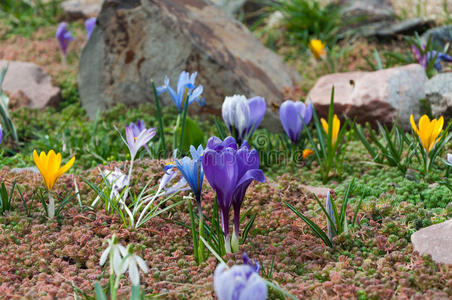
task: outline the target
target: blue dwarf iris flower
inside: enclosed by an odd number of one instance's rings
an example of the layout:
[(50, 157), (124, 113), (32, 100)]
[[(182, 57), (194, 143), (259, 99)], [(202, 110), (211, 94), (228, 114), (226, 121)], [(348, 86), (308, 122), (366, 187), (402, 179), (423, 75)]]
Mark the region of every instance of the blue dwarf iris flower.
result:
[(245, 251), (243, 254), (243, 264), (248, 265), (253, 268), (253, 270), (257, 273), (259, 273), (260, 269), (260, 265), (259, 264), (255, 259), (254, 262), (250, 259), (246, 253)]
[(246, 264), (242, 265), (236, 265), (230, 268), (228, 268), (224, 263), (220, 263), (217, 267), (214, 273), (214, 290), (218, 299), (221, 300), (263, 300), (267, 299), (268, 293), (266, 283), (252, 267)]
[[(434, 59), (434, 67), (439, 73), (442, 69), (441, 61), (442, 62), (452, 62), (452, 57), (445, 53), (440, 52), (433, 50), (423, 54), (421, 52), (415, 45), (412, 45), (412, 49), (414, 56), (418, 62), (420, 64), (426, 69), (430, 62)], [(423, 45), (421, 50), (425, 50), (425, 45)]]
[(198, 207), (200, 210), (201, 200), (201, 193), (204, 175), (203, 169), (201, 163), (202, 156), (204, 151), (202, 145), (199, 145), (197, 149), (193, 146), (190, 146), (190, 151), (192, 158), (188, 157), (189, 156), (184, 157), (180, 160), (176, 159), (176, 150), (174, 154), (174, 162), (168, 163), (165, 167), (165, 172), (175, 167), (178, 169), (189, 185), (191, 189), (195, 196)]
[(208, 181), (217, 194), (217, 200), (219, 208), (221, 212), (221, 224), (225, 237), (225, 244), (227, 253), (231, 251), (231, 245), (229, 237), (229, 212), (232, 205), (234, 205), (234, 212), (235, 226), (232, 243), (234, 252), (238, 249), (238, 228), (240, 208), (247, 188), (253, 180), (264, 182), (265, 178), (263, 172), (259, 168), (259, 157), (256, 150), (250, 150), (248, 144), (244, 143), (241, 148), (237, 150), (237, 145), (235, 139), (230, 136), (223, 141), (216, 137), (211, 137), (207, 143), (207, 147), (202, 158), (202, 164), (205, 175)]
[(222, 107), (222, 117), (231, 135), (234, 136), (239, 144), (251, 137), (257, 127), (258, 128), (266, 112), (266, 103), (264, 98), (260, 97), (256, 97), (248, 99), (242, 95), (233, 95), (235, 96), (225, 98)]
[(180, 114), (184, 109), (186, 104), (189, 106), (191, 104), (195, 101), (199, 103), (202, 107), (205, 103), (205, 99), (201, 97), (203, 90), (203, 86), (201, 85), (196, 86), (195, 81), (197, 76), (197, 72), (192, 73), (191, 76), (187, 71), (182, 71), (178, 79), (177, 87), (176, 92), (170, 85), (170, 79), (166, 76), (164, 80), (164, 85), (157, 88), (157, 94), (159, 95), (167, 91), (168, 91), (177, 108)]
[(280, 106), (280, 118), (283, 128), (290, 139), (295, 145), (299, 142), (301, 134), (305, 124), (308, 125), (312, 118), (313, 107), (311, 102), (307, 105), (299, 101), (295, 102), (291, 100), (287, 100)]

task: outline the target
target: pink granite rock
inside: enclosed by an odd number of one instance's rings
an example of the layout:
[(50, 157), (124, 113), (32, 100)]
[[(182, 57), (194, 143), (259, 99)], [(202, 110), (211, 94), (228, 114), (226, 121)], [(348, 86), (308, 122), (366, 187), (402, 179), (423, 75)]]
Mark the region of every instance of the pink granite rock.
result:
[(32, 63), (25, 62), (0, 60), (0, 69), (1, 69), (8, 64), (8, 70), (2, 85), (3, 91), (14, 97), (19, 94), (27, 98), (27, 101), (22, 103), (32, 108), (43, 108), (47, 106), (56, 106), (61, 99), (60, 89), (52, 85), (51, 77), (40, 67)]
[(452, 264), (452, 220), (449, 220), (442, 223), (430, 226), (422, 229), (412, 234), (411, 239), (413, 246), (414, 250), (418, 252), (422, 255), (431, 255), (434, 261), (440, 263)]
[(403, 126), (408, 128), (410, 115), (413, 114), (416, 120), (419, 117), (421, 105), (419, 100), (425, 98), (425, 86), (427, 79), (424, 69), (419, 64), (412, 64), (406, 66), (391, 68), (373, 72), (354, 72), (330, 74), (320, 78), (309, 93), (308, 97), (313, 103), (318, 112), (321, 116), (326, 117), (333, 85), (335, 89), (335, 113), (339, 115), (344, 114), (351, 118), (357, 118), (357, 121), (362, 123), (367, 121), (375, 125), (377, 121), (384, 124), (392, 124), (394, 120), (398, 118)]

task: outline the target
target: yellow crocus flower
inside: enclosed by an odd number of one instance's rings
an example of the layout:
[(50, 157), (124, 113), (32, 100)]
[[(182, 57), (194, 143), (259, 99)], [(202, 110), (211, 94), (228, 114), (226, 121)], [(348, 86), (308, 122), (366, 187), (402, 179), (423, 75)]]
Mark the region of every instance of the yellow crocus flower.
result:
[(60, 153), (56, 154), (54, 150), (50, 150), (47, 155), (45, 152), (41, 152), (39, 156), (36, 150), (33, 151), (33, 156), (35, 163), (41, 174), (44, 180), (46, 186), (49, 191), (52, 189), (55, 183), (58, 178), (69, 170), (73, 164), (75, 160), (75, 156), (70, 159), (63, 167), (60, 167), (62, 158)]
[(310, 41), (309, 47), (314, 56), (317, 60), (319, 60), (326, 55), (325, 45), (322, 41), (317, 39), (314, 39)]
[(419, 129), (416, 125), (413, 115), (411, 115), (410, 120), (412, 127), (414, 131), (419, 137), (426, 152), (429, 153), (434, 147), (436, 143), (439, 139), (438, 137), (443, 129), (444, 121), (442, 116), (438, 119), (434, 119), (430, 121), (429, 117), (427, 115), (423, 115), (419, 120)]
[[(333, 118), (332, 137), (332, 145), (334, 146), (336, 143), (338, 135), (340, 128), (340, 121), (336, 114), (335, 114)], [(325, 119), (321, 118), (322, 127), (328, 135), (328, 127), (329, 129), (328, 123)]]

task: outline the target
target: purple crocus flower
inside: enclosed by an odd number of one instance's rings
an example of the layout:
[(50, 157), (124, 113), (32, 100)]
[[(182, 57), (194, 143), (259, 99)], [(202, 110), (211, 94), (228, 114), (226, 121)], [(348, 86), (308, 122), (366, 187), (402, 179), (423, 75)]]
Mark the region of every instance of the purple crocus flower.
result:
[[(452, 62), (452, 57), (445, 53), (440, 52), (433, 50), (423, 54), (421, 52), (415, 45), (412, 45), (412, 49), (414, 56), (420, 65), (421, 65), (426, 69), (429, 64), (431, 60), (435, 59), (434, 66), (434, 67), (439, 73), (442, 69), (441, 61), (448, 62)], [(425, 51), (425, 45), (423, 45), (421, 50)]]
[[(135, 138), (137, 138), (142, 132), (146, 130), (146, 127), (143, 121), (141, 120), (137, 120), (136, 123), (131, 122), (129, 125), (129, 126), (131, 129)], [(144, 145), (144, 146), (146, 150), (150, 153), (150, 151), (147, 144)]]
[(67, 49), (70, 42), (74, 40), (74, 38), (71, 33), (68, 29), (68, 24), (65, 22), (61, 22), (58, 26), (56, 33), (56, 37), (59, 43), (61, 51), (62, 51), (64, 57), (66, 57), (67, 53)]
[(230, 133), (236, 138), (238, 143), (240, 144), (245, 140), (249, 139), (260, 124), (266, 112), (266, 106), (265, 99), (261, 97), (256, 97), (248, 99), (242, 95), (233, 95), (235, 96), (225, 98), (222, 107), (222, 116), (224, 121), (227, 126)]
[[(312, 118), (313, 106), (311, 102), (307, 106), (302, 102), (299, 101), (295, 102), (291, 100), (287, 100), (280, 106), (280, 119), (283, 127), (286, 133), (293, 143), (296, 144), (299, 142), (300, 136), (303, 129), (304, 124), (308, 125)], [(303, 118), (303, 121), (300, 119)]]
[[(155, 136), (156, 132), (156, 128), (146, 129), (140, 132), (138, 136), (135, 135), (131, 126), (126, 126), (126, 139), (123, 138), (121, 134), (120, 135), (123, 141), (127, 146), (129, 149), (131, 156), (131, 160), (133, 161), (136, 155), (140, 148), (147, 145), (151, 139)], [(118, 129), (115, 127), (119, 134), (120, 133)]]
[[(259, 157), (256, 150), (250, 151), (248, 144), (244, 144), (238, 151), (236, 142), (233, 137), (228, 137), (223, 141), (216, 137), (211, 137), (208, 142), (202, 160), (202, 166), (206, 177), (208, 181), (217, 194), (217, 199), (221, 215), (221, 223), (225, 236), (225, 243), (227, 252), (231, 251), (229, 236), (229, 213), (231, 205), (234, 203), (235, 220), (239, 221), (239, 216), (240, 206), (243, 200), (246, 189), (252, 180), (265, 181), (263, 173), (259, 168)], [(238, 249), (238, 223), (233, 236), (233, 242), (234, 250)]]
[(253, 270), (257, 273), (259, 273), (260, 269), (260, 266), (256, 260), (254, 260), (254, 262), (250, 259), (246, 253), (245, 251), (243, 254), (243, 264), (248, 265), (253, 268)]
[(216, 295), (219, 300), (263, 300), (267, 299), (267, 286), (265, 281), (248, 265), (236, 265), (229, 269), (224, 263), (220, 263), (217, 267), (214, 273), (214, 288)]
[(96, 24), (96, 18), (94, 17), (90, 18), (88, 18), (85, 22), (85, 26), (87, 33), (86, 41), (87, 39), (88, 41)]
[(232, 245), (234, 250), (238, 250), (238, 245), (240, 233), (239, 229), (240, 221), (240, 210), (247, 189), (253, 180), (256, 180), (261, 182), (265, 182), (265, 177), (263, 171), (259, 169), (259, 163), (260, 163), (258, 151), (256, 149), (250, 150), (248, 143), (245, 141), (237, 152), (236, 157), (238, 168), (238, 181), (234, 191), (232, 202), (234, 213), (234, 229), (232, 239)]
[(0, 145), (3, 139), (3, 129), (1, 125), (0, 123)]

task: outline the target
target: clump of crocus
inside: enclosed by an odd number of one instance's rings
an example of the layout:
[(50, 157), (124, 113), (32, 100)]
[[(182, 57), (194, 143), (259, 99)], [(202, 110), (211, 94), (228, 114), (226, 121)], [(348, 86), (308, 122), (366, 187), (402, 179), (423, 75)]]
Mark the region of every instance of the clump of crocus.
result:
[[(335, 113), (332, 123), (333, 123), (332, 128), (332, 147), (333, 145), (333, 148), (336, 143), (340, 128), (340, 121), (336, 114)], [(327, 121), (323, 118), (321, 118), (322, 127), (327, 135), (329, 131), (329, 125)]]
[(94, 17), (90, 18), (88, 18), (85, 22), (85, 28), (87, 32), (86, 40), (88, 41), (96, 25), (96, 18)]
[(217, 200), (221, 214), (221, 224), (225, 237), (225, 246), (227, 252), (231, 252), (231, 242), (229, 239), (229, 211), (232, 204), (234, 207), (234, 231), (232, 239), (232, 250), (238, 250), (238, 245), (240, 214), (240, 208), (249, 184), (254, 180), (265, 182), (265, 177), (263, 173), (259, 168), (259, 156), (257, 150), (250, 150), (248, 144), (244, 143), (238, 150), (236, 140), (232, 137), (228, 137), (223, 141), (216, 137), (211, 137), (208, 141), (207, 146), (202, 159), (202, 164), (205, 175), (208, 181), (217, 194)]
[(57, 29), (56, 34), (57, 41), (58, 40), (61, 51), (62, 52), (63, 62), (66, 63), (67, 53), (67, 49), (69, 45), (70, 42), (74, 40), (74, 38), (72, 35), (71, 31), (68, 30), (68, 25), (66, 22), (62, 22), (58, 25)]
[(444, 123), (444, 119), (442, 116), (438, 119), (434, 119), (430, 121), (429, 117), (427, 115), (423, 115), (419, 120), (419, 129), (416, 125), (413, 115), (410, 116), (410, 121), (414, 132), (418, 135), (425, 150), (428, 154), (433, 149), (438, 140), (438, 136), (440, 135), (443, 128)]
[(310, 40), (309, 47), (315, 59), (319, 60), (324, 57), (326, 56), (325, 44), (320, 40), (316, 39)]
[(295, 146), (300, 140), (301, 133), (305, 125), (309, 124), (312, 118), (313, 111), (313, 107), (311, 101), (306, 105), (302, 102), (299, 101), (295, 102), (291, 100), (287, 100), (280, 106), (280, 119), (283, 127), (286, 133)]
[(242, 95), (233, 95), (235, 96), (225, 98), (222, 107), (222, 117), (231, 135), (236, 138), (237, 142), (241, 145), (243, 141), (248, 140), (261, 123), (266, 111), (266, 103), (264, 98), (260, 97), (255, 97), (248, 99)]
[(252, 267), (246, 264), (242, 265), (236, 265), (230, 268), (228, 268), (224, 263), (220, 263), (217, 267), (214, 273), (214, 288), (216, 296), (220, 300), (246, 300), (250, 299), (257, 300), (263, 300), (267, 299), (267, 287), (266, 283)]
[(46, 186), (49, 193), (49, 203), (47, 206), (47, 214), (49, 218), (53, 218), (55, 214), (55, 205), (54, 200), (50, 193), (52, 189), (58, 178), (69, 170), (73, 164), (75, 160), (75, 156), (70, 159), (63, 167), (60, 167), (62, 158), (60, 153), (56, 154), (54, 150), (50, 150), (47, 155), (45, 152), (41, 152), (39, 156), (35, 149), (33, 152), (33, 157), (34, 161), (44, 180)]
[(412, 51), (414, 55), (414, 56), (420, 65), (422, 65), (426, 70), (432, 60), (434, 60), (433, 66), (439, 73), (442, 69), (441, 61), (442, 62), (452, 62), (452, 57), (448, 54), (436, 51), (435, 50), (429, 51), (425, 53), (425, 45), (422, 46), (422, 51), (417, 47), (414, 45), (412, 45)]
[(168, 91), (170, 95), (180, 114), (184, 109), (186, 105), (188, 106), (194, 102), (198, 102), (199, 104), (204, 105), (205, 101), (201, 96), (203, 91), (203, 85), (196, 86), (195, 81), (197, 76), (197, 72), (192, 73), (191, 76), (187, 71), (182, 71), (178, 79), (177, 85), (177, 89), (175, 91), (170, 85), (170, 79), (166, 76), (164, 80), (164, 85), (157, 88), (157, 94), (159, 95), (164, 92)]

